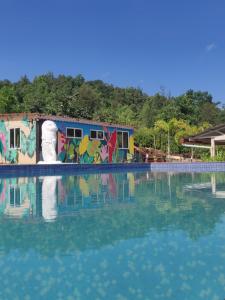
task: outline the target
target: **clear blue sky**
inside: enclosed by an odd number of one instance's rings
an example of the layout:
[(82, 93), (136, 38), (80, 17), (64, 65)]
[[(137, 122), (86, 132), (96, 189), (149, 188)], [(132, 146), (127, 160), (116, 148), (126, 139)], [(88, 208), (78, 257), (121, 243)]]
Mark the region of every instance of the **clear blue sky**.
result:
[(109, 83), (123, 87), (130, 86), (141, 87), (145, 92), (152, 94), (159, 90), (161, 85), (172, 95), (177, 95), (190, 88), (197, 90), (206, 90), (213, 94), (215, 100), (225, 102), (225, 0), (219, 0), (78, 0), (0, 0), (0, 79), (6, 78), (15, 81), (25, 74), (32, 78), (37, 75), (51, 71), (56, 74), (63, 73), (69, 75), (83, 74), (87, 80), (101, 79)]

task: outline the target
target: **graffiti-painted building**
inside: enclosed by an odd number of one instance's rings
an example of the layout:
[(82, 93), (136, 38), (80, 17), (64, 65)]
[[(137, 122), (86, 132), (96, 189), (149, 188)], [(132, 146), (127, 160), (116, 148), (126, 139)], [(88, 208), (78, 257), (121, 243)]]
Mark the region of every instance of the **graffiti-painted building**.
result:
[(107, 163), (132, 161), (134, 153), (134, 147), (133, 128), (131, 127), (87, 120), (76, 119), (68, 117), (42, 115), (34, 113), (20, 113), (16, 114), (4, 114), (0, 115), (0, 163), (34, 164), (42, 160), (42, 149), (41, 145), (42, 125), (44, 121), (49, 120), (53, 121), (57, 127), (57, 137), (56, 152), (59, 161), (69, 163)]

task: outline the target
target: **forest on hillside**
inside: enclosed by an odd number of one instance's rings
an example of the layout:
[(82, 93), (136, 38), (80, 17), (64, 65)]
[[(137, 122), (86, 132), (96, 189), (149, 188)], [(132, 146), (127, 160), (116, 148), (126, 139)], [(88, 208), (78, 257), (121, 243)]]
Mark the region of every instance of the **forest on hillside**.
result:
[(135, 140), (138, 145), (151, 147), (172, 153), (180, 153), (184, 150), (179, 142), (181, 137), (195, 134), (209, 127), (220, 123), (225, 122), (225, 108), (207, 92), (188, 90), (184, 94), (174, 97), (166, 94), (162, 91), (153, 95), (149, 95), (143, 92), (140, 88), (130, 87), (124, 88), (118, 87), (105, 83), (100, 80), (88, 81), (80, 74), (75, 77), (62, 75), (55, 76), (51, 73), (47, 73), (36, 77), (31, 81), (25, 76), (15, 83), (5, 79), (0, 81), (0, 113), (23, 112), (36, 112), (57, 115), (66, 115), (77, 118), (93, 119), (94, 120), (135, 126)]

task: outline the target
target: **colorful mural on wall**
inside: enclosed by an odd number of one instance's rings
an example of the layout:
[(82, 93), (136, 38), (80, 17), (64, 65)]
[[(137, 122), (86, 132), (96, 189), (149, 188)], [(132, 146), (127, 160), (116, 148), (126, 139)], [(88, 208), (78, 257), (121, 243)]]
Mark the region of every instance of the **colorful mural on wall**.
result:
[(62, 128), (61, 124), (58, 124), (59, 131), (58, 136), (58, 159), (63, 162), (88, 163), (112, 163), (119, 162), (132, 161), (134, 154), (134, 139), (132, 133), (130, 133), (129, 138), (129, 147), (126, 149), (119, 149), (117, 141), (117, 130), (114, 128), (112, 132), (106, 128), (101, 128), (104, 132), (104, 139), (90, 139), (89, 134), (85, 134), (82, 139), (76, 138), (67, 138), (65, 131), (65, 124)]
[(78, 120), (61, 117), (47, 116), (42, 117), (41, 115), (33, 114), (11, 114), (6, 115), (1, 115), (0, 122), (0, 163), (36, 164), (36, 159), (41, 159), (43, 155), (41, 144), (41, 124), (48, 119), (54, 121), (58, 129), (57, 136), (57, 144), (56, 148), (58, 158), (61, 162), (72, 163), (103, 163), (132, 162), (134, 155), (134, 141), (132, 128), (118, 125), (111, 125), (85, 120), (82, 122)]
[[(24, 117), (20, 120), (8, 117), (6, 120), (0, 120), (0, 163), (36, 163), (36, 121), (31, 121), (26, 117)], [(14, 147), (10, 147), (10, 129), (14, 129), (12, 128), (17, 128), (21, 130), (19, 135), (20, 139), (19, 145), (20, 144), (19, 148)]]

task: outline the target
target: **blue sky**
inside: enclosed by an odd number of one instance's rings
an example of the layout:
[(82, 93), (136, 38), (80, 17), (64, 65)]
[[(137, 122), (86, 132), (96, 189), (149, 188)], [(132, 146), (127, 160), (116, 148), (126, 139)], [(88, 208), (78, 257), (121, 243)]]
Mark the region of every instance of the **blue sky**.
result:
[(140, 87), (149, 94), (153, 94), (163, 88), (172, 95), (177, 95), (189, 89), (208, 91), (213, 95), (215, 100), (225, 102), (225, 0), (96, 0), (0, 0), (0, 79), (6, 78), (15, 81), (25, 74), (32, 78), (37, 75), (51, 71), (57, 74), (77, 75), (81, 72), (87, 80), (98, 79), (123, 87), (130, 86)]

